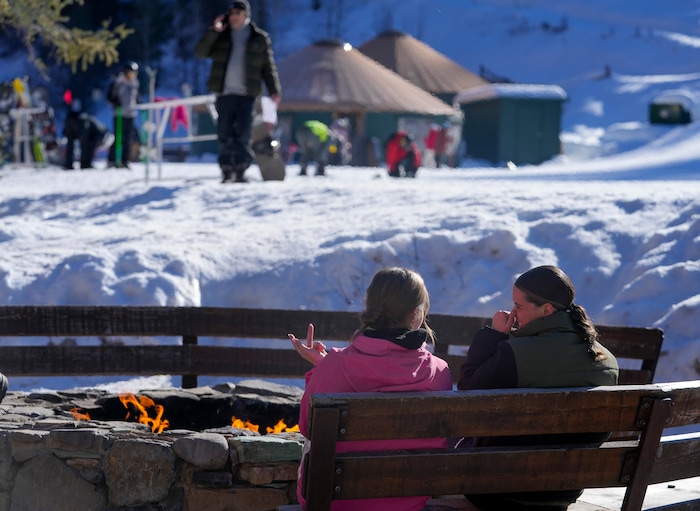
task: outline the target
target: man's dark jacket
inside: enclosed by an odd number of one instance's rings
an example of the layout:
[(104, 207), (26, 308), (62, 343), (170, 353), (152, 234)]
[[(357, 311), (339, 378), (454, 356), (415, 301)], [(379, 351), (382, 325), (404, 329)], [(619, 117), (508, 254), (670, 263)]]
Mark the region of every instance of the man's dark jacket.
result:
[[(266, 85), (269, 95), (281, 95), (281, 88), (274, 60), (271, 42), (267, 33), (259, 28), (251, 20), (250, 25), (250, 35), (246, 44), (245, 63), (246, 73), (245, 82), (248, 96), (256, 97), (261, 94), (263, 80)], [(217, 32), (213, 28), (209, 28), (195, 47), (195, 54), (199, 57), (212, 59), (211, 71), (207, 84), (208, 89), (212, 92), (219, 93), (223, 92), (226, 69), (232, 47), (231, 28), (227, 27), (221, 32)]]

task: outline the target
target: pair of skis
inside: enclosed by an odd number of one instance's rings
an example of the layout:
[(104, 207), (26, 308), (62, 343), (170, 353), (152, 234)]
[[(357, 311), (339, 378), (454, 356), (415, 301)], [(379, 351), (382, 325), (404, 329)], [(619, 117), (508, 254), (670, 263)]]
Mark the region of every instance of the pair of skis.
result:
[[(31, 150), (34, 161), (42, 167), (46, 165), (47, 160), (46, 149), (41, 137), (41, 124), (33, 120), (27, 119), (27, 127), (31, 132)], [(17, 97), (19, 109), (25, 108), (28, 109), (32, 108), (32, 98), (27, 81), (16, 77), (13, 81), (13, 88)], [(20, 122), (26, 121), (21, 116)]]

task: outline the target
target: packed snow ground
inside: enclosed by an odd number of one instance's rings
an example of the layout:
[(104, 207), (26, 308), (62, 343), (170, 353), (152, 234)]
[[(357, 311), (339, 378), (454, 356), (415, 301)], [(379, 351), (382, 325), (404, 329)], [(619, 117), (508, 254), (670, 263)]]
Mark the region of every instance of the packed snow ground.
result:
[[(490, 316), (495, 310), (510, 308), (512, 281), (519, 273), (539, 264), (558, 264), (570, 275), (577, 289), (577, 299), (598, 323), (664, 328), (665, 345), (656, 380), (697, 379), (700, 350), (700, 328), (695, 320), (700, 304), (700, 198), (697, 193), (700, 175), (693, 166), (655, 164), (652, 149), (584, 165), (558, 164), (514, 169), (422, 169), (415, 180), (389, 178), (382, 168), (331, 167), (326, 178), (296, 176), (299, 167), (289, 165), (285, 182), (261, 182), (256, 166), (249, 170), (251, 183), (220, 185), (218, 168), (212, 163), (165, 164), (160, 179), (144, 180), (144, 166), (137, 163), (132, 171), (100, 170), (67, 172), (54, 169), (6, 169), (1, 172), (3, 258), (0, 265), (2, 303), (9, 305), (137, 305), (234, 307), (360, 311), (364, 290), (374, 272), (383, 266), (406, 265), (422, 273), (430, 290), (433, 313)], [(33, 387), (39, 382), (15, 377), (12, 388)], [(695, 138), (694, 129), (678, 128)], [(55, 387), (53, 382), (41, 381), (42, 386)], [(75, 379), (57, 385), (75, 385)]]

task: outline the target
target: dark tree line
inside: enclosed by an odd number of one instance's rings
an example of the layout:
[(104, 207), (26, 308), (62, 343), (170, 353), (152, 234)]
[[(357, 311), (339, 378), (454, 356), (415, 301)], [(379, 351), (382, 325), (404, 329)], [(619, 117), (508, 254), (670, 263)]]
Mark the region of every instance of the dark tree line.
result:
[[(121, 71), (127, 61), (136, 61), (144, 72), (140, 74), (142, 98), (148, 96), (148, 81), (147, 68), (157, 69), (157, 82), (159, 90), (166, 90), (181, 96), (185, 83), (191, 95), (205, 94), (209, 62), (195, 57), (192, 51), (197, 41), (216, 16), (226, 11), (231, 0), (98, 0), (68, 5), (62, 13), (66, 19), (66, 26), (85, 30), (110, 29), (123, 25), (132, 31), (117, 45), (118, 60), (114, 62), (95, 61), (86, 68), (73, 69), (69, 64), (56, 62), (50, 51), (37, 43), (35, 51), (47, 65), (44, 76), (27, 60), (21, 69), (14, 68), (7, 74), (0, 73), (0, 81), (11, 80), (17, 75), (28, 75), (33, 86), (42, 85), (49, 89), (53, 106), (61, 105), (64, 90), (72, 89), (74, 98), (81, 99), (84, 110), (93, 111), (104, 102), (104, 91), (109, 78)], [(316, 17), (318, 25), (308, 29), (315, 39), (342, 36), (342, 21), (346, 2), (339, 0), (251, 0), (252, 17), (259, 26), (270, 33), (274, 45), (278, 34), (295, 21), (302, 10), (319, 12)], [(26, 50), (13, 32), (0, 30), (0, 58), (20, 61)]]

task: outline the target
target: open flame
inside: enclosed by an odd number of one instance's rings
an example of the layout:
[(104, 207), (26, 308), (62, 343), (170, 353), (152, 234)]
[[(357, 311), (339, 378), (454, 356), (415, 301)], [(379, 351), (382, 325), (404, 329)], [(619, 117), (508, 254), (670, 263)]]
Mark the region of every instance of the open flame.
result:
[[(144, 395), (136, 396), (130, 393), (119, 394), (119, 399), (127, 410), (125, 420), (128, 420), (132, 415), (130, 404), (138, 413), (136, 420), (140, 423), (145, 424), (151, 427), (152, 432), (159, 433), (170, 426), (169, 420), (163, 419), (164, 411), (164, 407), (155, 403), (152, 399)], [(298, 424), (292, 427), (288, 427), (282, 418), (274, 427), (266, 427), (266, 434), (275, 434), (285, 432), (300, 432)], [(247, 429), (255, 432), (259, 432), (260, 426), (246, 420), (244, 421), (233, 416), (231, 420), (231, 426), (240, 429)], [(74, 408), (69, 411), (77, 421), (85, 420), (87, 421), (91, 420), (90, 414), (79, 408)], [(155, 409), (155, 417), (150, 417), (148, 409)]]
[(75, 420), (79, 421), (84, 420), (88, 421), (91, 420), (89, 413), (85, 412), (84, 414), (80, 408), (73, 408), (69, 411), (73, 416)]
[[(286, 424), (282, 418), (274, 427), (266, 427), (266, 434), (274, 434), (284, 432), (299, 432), (299, 426), (298, 424), (290, 428)], [(247, 429), (255, 432), (259, 432), (259, 425), (251, 423), (248, 421), (243, 421), (233, 416), (231, 426), (240, 429)]]
[(243, 421), (233, 416), (231, 426), (240, 429), (245, 429), (250, 430), (255, 432), (259, 432), (259, 425), (252, 423), (248, 421)]
[[(126, 420), (132, 415), (128, 405), (133, 405), (140, 414), (137, 418), (138, 422), (147, 425), (151, 427), (152, 432), (156, 433), (160, 433), (170, 425), (168, 419), (162, 419), (164, 412), (164, 407), (155, 403), (151, 398), (143, 395), (137, 397), (133, 394), (120, 394), (119, 399), (127, 410)], [(156, 418), (151, 418), (148, 413), (147, 408), (155, 408)]]

